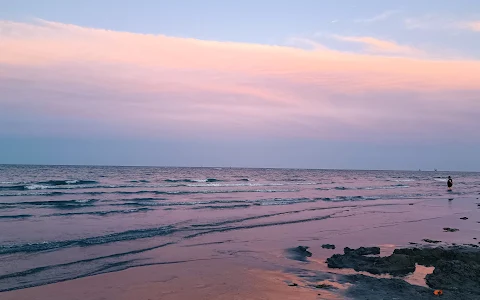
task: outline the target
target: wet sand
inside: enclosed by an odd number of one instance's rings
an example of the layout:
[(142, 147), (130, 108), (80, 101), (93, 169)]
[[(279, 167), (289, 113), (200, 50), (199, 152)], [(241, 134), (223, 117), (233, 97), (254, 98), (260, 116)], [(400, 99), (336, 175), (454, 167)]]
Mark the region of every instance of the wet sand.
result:
[[(334, 218), (323, 219), (272, 227), (260, 227), (232, 232), (221, 232), (214, 235), (199, 236), (169, 248), (151, 250), (165, 261), (161, 264), (136, 268), (37, 287), (1, 293), (0, 298), (6, 300), (29, 299), (47, 300), (79, 299), (86, 300), (109, 299), (139, 300), (170, 299), (344, 299), (343, 293), (351, 284), (337, 284), (336, 289), (323, 289), (315, 286), (324, 283), (335, 285), (334, 281), (327, 279), (337, 274), (357, 274), (351, 269), (328, 269), (325, 259), (336, 253), (343, 253), (343, 247), (380, 246), (382, 256), (390, 255), (395, 248), (409, 247), (411, 243), (427, 244), (422, 239), (440, 240), (438, 245), (465, 244), (478, 244), (480, 237), (480, 211), (475, 198), (457, 198), (451, 201), (446, 199), (390, 201), (387, 206), (374, 201), (356, 207), (339, 209)], [(285, 250), (299, 245), (308, 246), (312, 256), (305, 261), (293, 260)], [(410, 283), (425, 287), (424, 276), (434, 269), (419, 266), (415, 272), (405, 279)], [(322, 244), (335, 244), (336, 250), (323, 249)], [(443, 232), (444, 227), (457, 228), (458, 232)], [(312, 211), (310, 217), (321, 216), (323, 211)], [(377, 277), (391, 278), (390, 274)], [(329, 275), (322, 278), (322, 274)]]
[(132, 300), (163, 299), (167, 300), (180, 299), (273, 299), (316, 299), (317, 293), (308, 289), (292, 288), (285, 284), (285, 280), (293, 279), (293, 276), (289, 276), (280, 272), (268, 271), (241, 266), (235, 261), (230, 260), (214, 261), (204, 261), (188, 262), (175, 265), (139, 267), (119, 272), (100, 275), (59, 283), (12, 292), (4, 293), (1, 298), (6, 300), (17, 299), (33, 299), (40, 300), (61, 299), (80, 300), (89, 299), (94, 300), (107, 299)]

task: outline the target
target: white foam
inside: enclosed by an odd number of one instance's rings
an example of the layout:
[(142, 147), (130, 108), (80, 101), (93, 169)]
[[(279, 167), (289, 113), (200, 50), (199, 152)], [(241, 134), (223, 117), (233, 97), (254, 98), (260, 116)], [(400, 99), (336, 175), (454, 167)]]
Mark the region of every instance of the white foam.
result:
[(91, 201), (92, 200), (75, 200), (75, 202), (80, 203), (87, 203)]
[(25, 186), (26, 189), (31, 190), (48, 189), (56, 188), (53, 186), (42, 185), (36, 184), (31, 184), (33, 185), (29, 185)]
[(277, 183), (229, 183), (207, 183), (203, 184), (188, 184), (185, 186), (192, 187), (230, 187), (249, 186), (253, 187), (256, 186), (282, 186), (285, 184)]

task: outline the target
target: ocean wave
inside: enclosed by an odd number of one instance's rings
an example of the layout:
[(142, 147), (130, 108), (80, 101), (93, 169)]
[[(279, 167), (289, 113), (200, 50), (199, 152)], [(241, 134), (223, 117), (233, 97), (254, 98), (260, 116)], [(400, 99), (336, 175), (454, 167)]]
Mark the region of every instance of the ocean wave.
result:
[(174, 226), (165, 226), (163, 227), (131, 230), (99, 236), (78, 239), (59, 241), (52, 241), (37, 243), (16, 244), (10, 245), (0, 245), (0, 255), (19, 253), (30, 253), (75, 247), (83, 247), (106, 244), (122, 241), (136, 240), (138, 239), (149, 238), (157, 236), (164, 236), (175, 232)]
[(28, 183), (22, 184), (14, 183), (14, 185), (4, 185), (0, 186), (0, 191), (10, 191), (10, 190), (14, 191), (37, 190), (49, 189), (68, 188), (75, 188), (76, 185), (87, 185), (98, 184), (98, 182), (89, 180), (51, 180), (47, 181), (43, 181), (32, 183)]
[(36, 196), (40, 195), (47, 196), (74, 195), (85, 195), (96, 196), (108, 194), (129, 195), (154, 194), (152, 195), (180, 195), (201, 194), (242, 193), (259, 193), (263, 192), (267, 193), (284, 192), (298, 192), (298, 189), (258, 189), (256, 190), (204, 190), (190, 191), (184, 190), (168, 191), (150, 190), (128, 191), (88, 191), (74, 192), (76, 191), (68, 192), (61, 192), (57, 191), (53, 192), (35, 192), (29, 193), (25, 192), (19, 193), (0, 193), (0, 196)]
[(220, 232), (224, 232), (240, 230), (249, 229), (278, 226), (285, 225), (293, 224), (306, 223), (315, 221), (319, 221), (331, 218), (331, 215), (325, 215), (327, 216), (311, 217), (313, 218), (302, 219), (290, 220), (274, 222), (239, 226), (225, 227), (216, 228), (209, 230), (192, 234), (184, 237), (186, 239), (192, 238), (212, 233)]
[(319, 201), (332, 202), (340, 202), (353, 201), (357, 201), (376, 200), (380, 199), (380, 197), (376, 197), (358, 196), (339, 196), (332, 198), (328, 197), (320, 198), (315, 198), (313, 199)]
[(410, 186), (402, 184), (398, 184), (396, 185), (386, 186), (370, 187), (360, 188), (358, 189), (371, 190), (377, 190), (392, 189), (405, 188), (409, 188)]
[(140, 188), (138, 187), (147, 188), (175, 187), (187, 186), (183, 184), (181, 185), (137, 185), (115, 184), (106, 185), (104, 184), (94, 184), (94, 183), (86, 185), (81, 184), (53, 185), (35, 183), (33, 184), (18, 185), (8, 186), (0, 186), (0, 191), (19, 191), (42, 190), (54, 189), (57, 190), (72, 190), (79, 189), (77, 190), (90, 189), (109, 189), (132, 188)]
[(181, 182), (190, 183), (201, 182), (219, 182), (224, 180), (221, 180), (213, 178), (208, 178), (206, 179), (167, 179), (163, 181), (168, 182), (174, 183)]
[(206, 194), (237, 193), (265, 193), (286, 192), (298, 192), (298, 190), (286, 189), (265, 189), (263, 190), (211, 190), (189, 191), (154, 191), (150, 192), (152, 193), (160, 195), (166, 194), (164, 195), (179, 195), (200, 194)]
[(77, 212), (61, 213), (57, 213), (46, 215), (43, 216), (45, 217), (58, 216), (67, 216), (88, 215), (95, 215), (102, 216), (114, 214), (125, 214), (150, 211), (153, 209), (149, 208), (136, 208), (138, 209), (118, 210), (101, 211), (85, 212)]
[(262, 206), (275, 205), (289, 205), (293, 204), (311, 202), (315, 202), (316, 200), (315, 199), (307, 198), (273, 198), (275, 199), (260, 200), (253, 203), (256, 205)]
[(149, 201), (145, 202), (139, 201), (131, 201), (120, 203), (114, 203), (109, 205), (114, 206), (157, 206), (162, 207), (181, 206), (185, 206), (208, 205), (223, 204), (230, 203), (228, 204), (237, 203), (248, 203), (248, 200), (232, 200), (228, 201), (214, 200), (209, 201), (187, 201), (165, 202), (153, 202)]
[(247, 208), (252, 206), (248, 204), (247, 204), (239, 204), (235, 205), (215, 205), (199, 206), (192, 208), (195, 209), (228, 209)]
[(160, 201), (167, 200), (166, 198), (152, 197), (145, 197), (141, 198), (136, 198), (128, 199), (128, 201)]
[(66, 193), (55, 191), (53, 192), (25, 192), (7, 193), (0, 193), (0, 197), (22, 196), (58, 196), (63, 195)]
[(18, 215), (0, 215), (0, 219), (23, 219), (28, 218), (33, 216), (34, 215), (26, 214), (22, 214)]
[(26, 190), (25, 185), (11, 185), (7, 186), (0, 186), (0, 191), (21, 191)]
[(383, 186), (359, 187), (347, 187), (341, 186), (330, 188), (316, 188), (316, 190), (320, 190), (327, 191), (332, 189), (341, 191), (346, 190), (377, 190), (390, 189), (405, 188), (409, 188), (410, 186), (402, 184), (395, 184), (397, 185)]
[(89, 180), (50, 180), (46, 181), (38, 182), (37, 184), (43, 185), (43, 184), (52, 186), (71, 185), (82, 185), (95, 184), (99, 183), (97, 181)]
[(48, 207), (61, 209), (82, 208), (80, 207), (94, 206), (94, 203), (99, 200), (93, 199), (88, 200), (61, 200), (57, 201), (53, 200), (43, 201), (32, 201), (5, 203), (0, 203), (0, 206), (12, 207), (17, 206), (31, 206)]
[(184, 186), (191, 187), (235, 187), (248, 186), (252, 187), (269, 186), (283, 186), (286, 184), (280, 183), (202, 183), (198, 183), (194, 184), (187, 184)]

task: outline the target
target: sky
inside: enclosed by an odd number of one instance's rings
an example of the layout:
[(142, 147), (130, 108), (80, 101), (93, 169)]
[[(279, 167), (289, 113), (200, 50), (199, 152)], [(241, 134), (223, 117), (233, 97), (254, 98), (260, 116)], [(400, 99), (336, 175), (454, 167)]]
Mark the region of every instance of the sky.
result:
[(310, 168), (444, 170), (480, 171), (480, 0), (399, 1), (307, 0), (181, 1), (131, 0), (0, 0), (0, 163), (265, 167)]

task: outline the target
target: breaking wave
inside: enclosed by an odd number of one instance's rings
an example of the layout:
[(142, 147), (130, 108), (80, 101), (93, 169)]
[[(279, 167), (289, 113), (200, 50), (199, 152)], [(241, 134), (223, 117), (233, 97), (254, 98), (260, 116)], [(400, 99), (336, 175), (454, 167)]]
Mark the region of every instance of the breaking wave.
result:
[(163, 227), (133, 230), (99, 236), (85, 238), (60, 241), (53, 241), (38, 243), (15, 244), (11, 245), (0, 245), (0, 255), (19, 253), (28, 253), (52, 250), (61, 248), (80, 247), (85, 247), (95, 245), (106, 244), (121, 241), (133, 240), (143, 238), (147, 238), (157, 236), (172, 234), (176, 230), (171, 226), (165, 226)]

